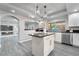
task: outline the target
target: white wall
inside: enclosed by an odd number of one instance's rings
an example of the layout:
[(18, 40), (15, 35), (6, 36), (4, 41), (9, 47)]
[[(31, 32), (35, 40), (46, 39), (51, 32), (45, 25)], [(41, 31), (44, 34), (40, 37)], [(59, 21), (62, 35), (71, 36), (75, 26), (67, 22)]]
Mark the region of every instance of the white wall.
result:
[(65, 21), (65, 30), (69, 30), (68, 21), (68, 19), (69, 21), (68, 16)]
[(31, 38), (32, 37), (27, 34), (31, 34), (35, 32), (35, 30), (24, 30), (25, 28), (25, 21), (29, 19), (20, 19), (19, 24), (20, 33), (19, 31), (20, 37), (19, 35), (20, 41), (27, 41), (31, 39)]
[[(25, 25), (24, 24), (26, 20), (24, 19), (22, 19), (18, 17), (20, 16), (18, 15), (15, 16), (19, 18), (19, 41), (20, 39), (20, 41), (23, 40), (27, 40), (25, 39), (29, 36), (25, 35), (29, 32), (29, 33), (33, 31), (25, 31), (24, 28), (25, 30)], [(8, 13), (4, 11), (0, 11), (0, 15), (4, 14), (8, 14)], [(0, 24), (1, 24), (1, 23), (0, 22)], [(0, 37), (0, 39), (1, 39), (1, 38)]]
[(21, 40), (25, 39), (24, 34), (25, 36), (24, 32), (25, 34), (24, 28), (25, 30), (24, 23), (25, 20), (19, 20), (19, 32), (20, 30), (19, 35), (20, 33), (19, 39)]
[(79, 11), (79, 3), (70, 3), (65, 6), (67, 6), (67, 10), (68, 14), (71, 14), (75, 12)]
[[(1, 47), (1, 31), (0, 32), (0, 49)], [(1, 16), (0, 18), (0, 26), (1, 24)], [(1, 30), (1, 27), (0, 29)]]
[[(0, 26), (1, 24), (1, 15), (4, 14), (8, 13), (0, 10)], [(1, 47), (1, 31), (0, 33), (0, 49)], [(1, 29), (1, 28), (0, 27), (0, 29)]]

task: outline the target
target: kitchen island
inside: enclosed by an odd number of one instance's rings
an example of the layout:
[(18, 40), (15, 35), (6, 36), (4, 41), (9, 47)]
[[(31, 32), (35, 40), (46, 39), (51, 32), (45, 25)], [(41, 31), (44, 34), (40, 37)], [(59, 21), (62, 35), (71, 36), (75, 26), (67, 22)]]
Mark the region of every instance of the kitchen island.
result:
[(31, 34), (32, 38), (32, 54), (36, 56), (45, 56), (49, 55), (52, 50), (53, 52), (54, 46), (54, 33), (34, 33), (36, 34)]

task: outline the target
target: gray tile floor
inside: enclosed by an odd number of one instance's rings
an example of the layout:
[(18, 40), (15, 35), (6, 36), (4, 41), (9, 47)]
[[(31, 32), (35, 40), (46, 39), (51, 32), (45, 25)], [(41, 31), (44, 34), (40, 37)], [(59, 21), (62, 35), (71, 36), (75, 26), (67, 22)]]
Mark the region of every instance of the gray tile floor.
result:
[[(32, 44), (31, 41), (25, 42), (21, 44), (21, 43), (19, 43), (15, 46), (13, 48), (8, 48), (7, 47), (5, 49), (0, 49), (0, 56), (32, 56), (32, 48), (31, 46)], [(68, 46), (69, 45), (59, 44), (59, 43), (55, 43), (55, 48), (54, 51), (51, 52), (51, 53), (49, 54), (49, 56), (79, 56), (79, 48), (76, 47), (73, 47), (73, 46)], [(8, 51), (7, 53), (6, 51)], [(8, 49), (8, 50), (7, 50)]]

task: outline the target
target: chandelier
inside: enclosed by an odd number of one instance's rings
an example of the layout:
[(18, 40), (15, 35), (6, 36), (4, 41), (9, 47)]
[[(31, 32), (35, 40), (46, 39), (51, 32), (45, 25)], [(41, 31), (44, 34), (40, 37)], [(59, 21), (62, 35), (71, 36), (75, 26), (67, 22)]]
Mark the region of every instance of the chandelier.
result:
[(48, 16), (45, 14), (47, 14), (46, 10), (47, 6), (45, 5), (43, 6), (44, 10), (44, 15), (42, 17), (41, 15), (38, 4), (37, 3), (36, 8), (35, 14), (39, 16), (41, 18), (39, 19), (43, 19)]

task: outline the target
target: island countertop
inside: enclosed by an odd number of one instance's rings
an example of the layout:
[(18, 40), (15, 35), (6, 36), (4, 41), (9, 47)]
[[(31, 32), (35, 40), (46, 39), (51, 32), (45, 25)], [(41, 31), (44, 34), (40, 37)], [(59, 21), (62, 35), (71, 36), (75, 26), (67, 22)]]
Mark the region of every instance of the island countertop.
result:
[(38, 37), (40, 38), (52, 35), (54, 35), (54, 33), (36, 33), (32, 34), (28, 34), (31, 36)]

